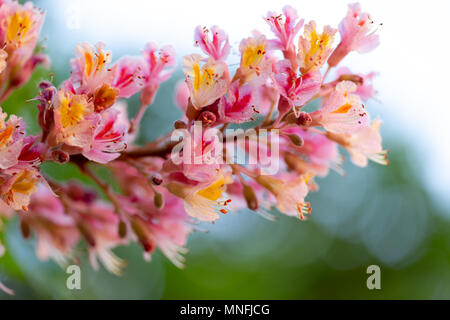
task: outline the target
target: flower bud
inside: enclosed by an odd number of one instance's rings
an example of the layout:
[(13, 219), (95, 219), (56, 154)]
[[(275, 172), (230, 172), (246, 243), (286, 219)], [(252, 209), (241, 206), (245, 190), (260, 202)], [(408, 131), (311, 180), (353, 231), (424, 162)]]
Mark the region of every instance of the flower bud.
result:
[(94, 106), (96, 112), (100, 112), (109, 108), (114, 105), (116, 99), (119, 94), (119, 90), (110, 86), (106, 84), (103, 84), (95, 93), (93, 99)]
[(209, 111), (204, 111), (199, 115), (198, 120), (201, 121), (204, 127), (209, 127), (213, 126), (216, 122), (217, 117), (216, 116), (215, 114)]
[(302, 147), (304, 143), (304, 141), (302, 137), (301, 137), (296, 134), (290, 134), (288, 136), (291, 142), (295, 145), (299, 147)]
[(200, 112), (200, 111), (195, 108), (190, 99), (189, 98), (189, 103), (186, 111), (186, 115), (189, 120), (194, 121), (198, 116)]
[(21, 232), (24, 239), (28, 239), (30, 237), (31, 231), (28, 223), (27, 223), (23, 220), (21, 220), (20, 225)]
[(64, 164), (70, 161), (70, 155), (67, 153), (61, 150), (54, 150), (51, 155), (53, 161), (59, 164)]
[(350, 81), (357, 85), (358, 86), (360, 86), (364, 84), (364, 80), (361, 76), (353, 74), (343, 74), (345, 75), (341, 75), (338, 80), (339, 82), (344, 81)]
[(301, 112), (298, 119), (297, 120), (297, 124), (301, 126), (309, 127), (310, 126), (312, 122), (312, 118), (309, 114), (305, 112)]
[(86, 241), (91, 247), (95, 247), (96, 246), (96, 242), (95, 238), (92, 233), (87, 226), (83, 223), (78, 223), (78, 229)]
[(174, 128), (176, 129), (183, 130), (181, 129), (186, 129), (187, 127), (185, 122), (180, 120), (177, 120), (174, 124)]
[(119, 237), (122, 239), (126, 237), (127, 233), (127, 227), (126, 223), (122, 220), (119, 222), (118, 231)]
[(258, 208), (259, 207), (258, 200), (254, 191), (253, 188), (247, 185), (244, 185), (243, 192), (244, 197), (247, 203), (247, 205), (250, 210), (256, 211)]
[(283, 96), (281, 96), (278, 105), (278, 109), (281, 115), (286, 113), (292, 108), (288, 100)]
[(154, 204), (156, 208), (160, 210), (163, 209), (164, 205), (164, 199), (163, 195), (157, 192), (155, 192), (154, 200)]
[(158, 186), (162, 184), (163, 183), (163, 179), (161, 175), (159, 173), (155, 173), (151, 175), (150, 179), (153, 185)]

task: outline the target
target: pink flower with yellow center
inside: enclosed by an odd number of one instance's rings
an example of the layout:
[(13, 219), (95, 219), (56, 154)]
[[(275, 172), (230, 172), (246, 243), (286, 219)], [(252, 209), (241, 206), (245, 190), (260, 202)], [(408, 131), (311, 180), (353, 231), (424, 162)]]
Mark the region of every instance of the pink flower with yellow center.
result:
[(12, 167), (18, 163), (18, 159), (22, 150), (24, 144), (23, 140), (25, 136), (25, 124), (22, 119), (15, 116), (16, 115), (11, 115), (8, 121), (5, 121), (7, 117), (7, 114), (2, 112), (1, 106), (0, 109), (0, 169), (7, 169)]
[(184, 207), (188, 215), (206, 222), (213, 222), (219, 219), (219, 213), (225, 214), (228, 212), (227, 207), (231, 200), (225, 198), (224, 195), (227, 185), (232, 183), (233, 181), (229, 174), (219, 171), (213, 181), (208, 183), (201, 183), (193, 186), (174, 182), (169, 183), (168, 190), (173, 194), (183, 199), (184, 201)]
[(260, 175), (256, 180), (259, 184), (269, 191), (276, 199), (276, 206), (279, 211), (289, 216), (297, 216), (303, 221), (310, 212), (310, 207), (309, 203), (305, 203), (305, 198), (308, 193), (308, 189), (307, 184), (309, 179), (305, 176), (286, 176), (279, 179), (275, 177)]
[(240, 44), (241, 60), (240, 64), (239, 75), (242, 83), (248, 82), (256, 85), (264, 83), (267, 79), (272, 69), (272, 61), (267, 57), (268, 49), (268, 43), (264, 35), (255, 35), (257, 36), (241, 40)]
[(88, 101), (85, 95), (78, 95), (62, 90), (60, 90), (57, 95), (54, 104), (54, 127), (49, 137), (50, 143), (56, 145), (63, 144), (82, 149), (89, 149), (92, 144), (94, 132), (94, 120), (97, 119), (98, 115), (94, 114), (94, 105)]
[(22, 5), (15, 1), (7, 0), (2, 2), (0, 9), (0, 24), (2, 40), (6, 45), (12, 49), (24, 49), (20, 51), (27, 56), (31, 56), (33, 50), (36, 45), (41, 27), (44, 20), (44, 13), (30, 2), (28, 2)]
[(197, 54), (194, 54), (183, 57), (183, 69), (190, 92), (190, 100), (195, 109), (199, 110), (213, 103), (227, 92), (229, 83), (227, 66), (210, 58), (206, 63), (202, 65), (203, 57)]
[(327, 60), (332, 51), (334, 36), (337, 31), (329, 26), (325, 26), (322, 33), (318, 34), (316, 30), (316, 23), (312, 21), (305, 26), (304, 31), (304, 36), (299, 38), (298, 47), (298, 53), (297, 57), (300, 70), (303, 74), (305, 74), (311, 71), (315, 71), (319, 70)]
[(71, 60), (72, 72), (71, 78), (68, 80), (77, 94), (87, 94), (94, 95), (99, 88), (104, 85), (108, 85), (112, 83), (115, 75), (115, 67), (110, 68), (109, 65), (111, 61), (111, 53), (108, 51), (104, 51), (105, 44), (100, 42), (96, 44), (95, 48), (86, 43), (80, 44), (76, 47), (76, 57)]
[(329, 132), (339, 134), (350, 133), (360, 129), (360, 128), (368, 125), (369, 118), (359, 96), (353, 93), (356, 91), (357, 87), (353, 82), (347, 81), (342, 81), (337, 86), (334, 92), (330, 96), (321, 109), (311, 114), (314, 123), (319, 124)]
[(39, 171), (33, 167), (22, 169), (19, 168), (6, 170), (0, 173), (0, 194), (1, 198), (8, 206), (14, 210), (22, 210), (27, 211), (31, 195), (34, 193), (39, 182), (44, 181)]

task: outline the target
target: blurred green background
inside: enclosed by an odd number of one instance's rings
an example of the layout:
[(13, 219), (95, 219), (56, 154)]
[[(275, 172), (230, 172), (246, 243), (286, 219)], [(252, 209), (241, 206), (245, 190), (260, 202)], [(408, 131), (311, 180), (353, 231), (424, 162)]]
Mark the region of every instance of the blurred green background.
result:
[[(214, 225), (200, 225), (209, 233), (197, 232), (189, 237), (186, 269), (179, 270), (157, 251), (150, 263), (143, 261), (141, 248), (137, 244), (117, 249), (116, 254), (129, 262), (123, 277), (110, 276), (104, 269), (95, 272), (86, 261), (82, 261), (82, 291), (69, 291), (66, 287), (67, 273), (52, 262), (42, 263), (34, 255), (34, 241), (23, 241), (16, 219), (7, 224), (2, 240), (6, 244), (7, 252), (0, 260), (0, 280), (17, 292), (12, 298), (0, 292), (0, 299), (387, 299), (450, 299), (450, 222), (445, 216), (445, 206), (436, 206), (432, 192), (425, 185), (420, 168), (422, 156), (403, 135), (399, 135), (394, 121), (389, 119), (384, 110), (395, 107), (370, 102), (367, 108), (387, 120), (382, 130), (385, 148), (390, 149), (390, 166), (384, 167), (372, 164), (366, 169), (356, 168), (347, 162), (345, 168), (347, 175), (343, 177), (333, 172), (327, 178), (318, 180), (321, 190), (309, 197), (313, 207), (312, 217), (307, 223), (281, 216), (278, 222), (269, 222), (247, 211), (229, 214)], [(53, 65), (51, 70), (38, 70), (28, 85), (11, 96), (3, 105), (5, 111), (23, 116), (27, 122), (29, 134), (38, 132), (36, 121), (36, 104), (23, 102), (36, 96), (38, 82), (54, 74), (55, 83), (60, 84), (69, 74), (69, 61), (76, 42), (81, 40), (82, 35), (72, 34), (67, 43), (60, 44), (65, 35), (54, 30), (59, 18), (51, 9), (50, 1), (38, 1), (38, 5), (49, 10), (43, 33)], [(155, 103), (145, 116), (140, 142), (148, 141), (166, 133), (181, 113), (173, 104), (173, 87), (182, 76), (179, 70), (170, 81), (162, 85)], [(52, 177), (63, 181), (73, 177), (81, 178), (76, 168), (69, 166), (45, 165), (43, 171)], [(369, 291), (366, 286), (367, 267), (374, 264), (381, 267), (382, 290)], [(112, 45), (115, 59), (122, 54), (137, 54), (139, 46), (122, 47)], [(135, 97), (129, 104), (131, 116), (136, 112), (137, 101)]]

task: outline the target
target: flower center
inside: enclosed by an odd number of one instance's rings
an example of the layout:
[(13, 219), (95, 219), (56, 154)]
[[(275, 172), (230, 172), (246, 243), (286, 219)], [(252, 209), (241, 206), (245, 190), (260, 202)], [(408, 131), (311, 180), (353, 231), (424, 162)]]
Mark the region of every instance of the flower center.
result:
[(208, 68), (200, 69), (200, 65), (196, 63), (193, 67), (194, 75), (194, 84), (193, 86), (195, 91), (198, 91), (203, 85), (207, 85), (207, 86), (211, 85), (212, 81), (214, 80), (213, 78), (215, 74), (213, 68)]
[(20, 44), (20, 42), (27, 34), (30, 30), (32, 24), (29, 16), (26, 12), (22, 11), (18, 11), (13, 15), (7, 18), (8, 25), (7, 30), (7, 42), (16, 42)]
[(8, 126), (6, 129), (1, 132), (0, 133), (0, 148), (1, 148), (8, 144), (12, 139), (12, 134), (14, 130), (13, 126)]
[(91, 52), (87, 51), (86, 51), (84, 55), (85, 61), (85, 72), (87, 77), (89, 77), (93, 72), (96, 73), (102, 71), (103, 68), (106, 63), (106, 57), (104, 53), (103, 52), (99, 52), (94, 55), (96, 56), (93, 56)]
[(336, 114), (343, 114), (348, 112), (352, 107), (352, 105), (348, 103), (347, 103), (343, 105), (331, 113)]
[(82, 103), (72, 100), (72, 101), (66, 98), (62, 101), (60, 109), (61, 117), (61, 123), (64, 128), (70, 127), (74, 126), (84, 119), (85, 107)]
[(266, 53), (265, 48), (263, 43), (256, 45), (250, 44), (246, 47), (244, 52), (243, 55), (243, 67), (246, 67), (251, 68), (256, 66), (261, 62), (264, 57)]
[(33, 173), (27, 170), (24, 170), (18, 174), (18, 176), (13, 184), (11, 188), (12, 191), (15, 192), (28, 195), (34, 192), (35, 184), (39, 181), (33, 174)]
[(212, 201), (216, 201), (220, 199), (224, 190), (225, 182), (224, 178), (221, 178), (208, 187), (199, 191), (198, 194), (199, 195), (207, 199)]

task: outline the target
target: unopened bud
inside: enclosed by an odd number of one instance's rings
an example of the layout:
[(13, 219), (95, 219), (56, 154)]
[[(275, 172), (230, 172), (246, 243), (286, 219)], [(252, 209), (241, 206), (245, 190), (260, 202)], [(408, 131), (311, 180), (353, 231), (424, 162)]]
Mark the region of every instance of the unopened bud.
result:
[(185, 129), (187, 128), (186, 123), (180, 120), (177, 120), (174, 124), (174, 128), (180, 130)]
[(95, 238), (90, 231), (87, 226), (82, 223), (78, 223), (78, 228), (81, 234), (87, 242), (91, 247), (95, 247), (96, 246), (96, 242)]
[(301, 126), (309, 127), (310, 126), (312, 122), (312, 118), (309, 114), (305, 112), (301, 112), (297, 120), (297, 124)]
[(150, 253), (152, 253), (154, 251), (155, 247), (154, 243), (149, 239), (147, 238), (141, 238), (139, 240), (145, 252)]
[(244, 185), (243, 192), (244, 197), (247, 203), (248, 208), (251, 210), (255, 211), (257, 210), (259, 206), (258, 204), (258, 200), (254, 191), (253, 188), (247, 185)]
[(302, 137), (301, 137), (296, 134), (290, 134), (288, 136), (291, 142), (295, 145), (299, 147), (302, 147), (304, 143), (304, 141)]
[(216, 116), (215, 114), (209, 111), (203, 111), (199, 116), (198, 120), (201, 121), (204, 127), (209, 127), (213, 126), (216, 122), (217, 117)]
[(163, 195), (158, 192), (155, 192), (154, 200), (154, 204), (157, 209), (161, 210), (164, 206), (164, 199)]
[(278, 111), (279, 109), (280, 114), (284, 114), (288, 112), (292, 107), (288, 100), (283, 96), (281, 96), (279, 100), (278, 107)]
[(186, 111), (186, 115), (189, 120), (194, 121), (198, 116), (200, 112), (200, 111), (195, 108), (190, 99), (189, 100), (188, 106)]
[(127, 233), (127, 226), (125, 222), (121, 220), (119, 223), (118, 230), (119, 237), (122, 239), (126, 237)]
[(339, 77), (338, 81), (350, 81), (357, 85), (358, 86), (360, 86), (364, 84), (364, 80), (361, 76), (353, 74), (344, 74)]
[(70, 161), (70, 156), (68, 153), (61, 150), (54, 150), (51, 155), (53, 160), (54, 161), (59, 164), (65, 164)]
[(31, 231), (28, 223), (23, 220), (21, 220), (20, 224), (20, 228), (22, 235), (24, 239), (28, 239), (30, 237)]
[(159, 173), (155, 173), (151, 175), (150, 179), (153, 185), (158, 186), (159, 186), (163, 183), (163, 179), (161, 175)]

